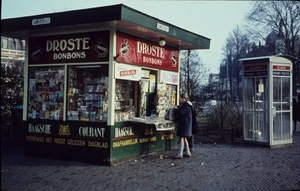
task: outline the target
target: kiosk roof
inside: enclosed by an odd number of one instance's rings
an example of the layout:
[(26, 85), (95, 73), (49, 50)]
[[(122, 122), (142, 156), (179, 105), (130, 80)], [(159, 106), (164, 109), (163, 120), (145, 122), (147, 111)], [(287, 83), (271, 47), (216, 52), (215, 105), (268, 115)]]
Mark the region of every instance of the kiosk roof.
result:
[(262, 62), (280, 62), (284, 63), (288, 61), (288, 63), (290, 62), (297, 61), (295, 62), (299, 61), (298, 59), (292, 56), (288, 55), (279, 54), (277, 55), (266, 56), (256, 57), (245, 58), (238, 60), (244, 63), (253, 63), (257, 62), (255, 63)]
[(122, 4), (78, 10), (55, 13), (44, 14), (24, 17), (5, 19), (1, 20), (1, 36), (22, 39), (26, 39), (27, 36), (46, 32), (50, 34), (53, 32), (60, 32), (74, 30), (83, 30), (87, 28), (92, 30), (102, 28), (107, 29), (114, 28), (119, 31), (125, 32), (139, 37), (158, 42), (163, 37), (168, 45), (179, 48), (179, 50), (208, 49), (210, 48), (210, 39), (178, 27), (166, 22), (150, 16)]

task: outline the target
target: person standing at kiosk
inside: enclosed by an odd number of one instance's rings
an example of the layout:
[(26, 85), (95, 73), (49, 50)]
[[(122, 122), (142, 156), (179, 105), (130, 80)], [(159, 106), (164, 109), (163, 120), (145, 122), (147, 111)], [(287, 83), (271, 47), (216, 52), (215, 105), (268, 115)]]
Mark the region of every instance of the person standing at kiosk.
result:
[(297, 109), (298, 104), (295, 97), (294, 99), (293, 97), (292, 101), (293, 107), (293, 125), (294, 127), (293, 132), (296, 132), (297, 123), (297, 119), (296, 114), (298, 107)]
[(297, 107), (296, 114), (296, 118), (300, 124), (300, 94), (298, 94), (298, 98)]
[(299, 122), (300, 124), (300, 94), (298, 97), (298, 102), (295, 97), (294, 99), (293, 97), (292, 105), (293, 103), (293, 123), (294, 127), (293, 132), (296, 132), (297, 128), (297, 122)]
[[(179, 111), (177, 133), (176, 133), (179, 138), (179, 143), (178, 154), (174, 156), (174, 159), (181, 159), (185, 156), (186, 157), (191, 157), (191, 153), (189, 148), (189, 144), (187, 138), (192, 136), (192, 110), (187, 101), (188, 101), (189, 96), (185, 93), (181, 94), (180, 93), (179, 103), (180, 101), (180, 106), (178, 106)], [(183, 152), (184, 146), (186, 148), (186, 152), (184, 155)]]

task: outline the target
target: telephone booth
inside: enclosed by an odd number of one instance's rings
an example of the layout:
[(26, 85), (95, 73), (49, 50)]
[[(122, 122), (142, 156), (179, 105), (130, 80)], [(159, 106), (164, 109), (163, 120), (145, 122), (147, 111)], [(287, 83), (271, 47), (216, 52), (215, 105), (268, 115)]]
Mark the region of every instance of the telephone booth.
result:
[(260, 57), (241, 59), (243, 68), (243, 136), (244, 142), (255, 143), (271, 147), (283, 146), (287, 146), (291, 145), (293, 141), (292, 138), (292, 63), (288, 56), (278, 55), (272, 56)]

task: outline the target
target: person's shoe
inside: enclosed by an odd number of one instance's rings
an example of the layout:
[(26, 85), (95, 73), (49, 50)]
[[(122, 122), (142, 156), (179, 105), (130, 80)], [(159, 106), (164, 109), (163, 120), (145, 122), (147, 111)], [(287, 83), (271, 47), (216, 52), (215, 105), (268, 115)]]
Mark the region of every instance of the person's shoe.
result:
[(175, 159), (182, 159), (184, 157), (180, 155), (176, 155), (172, 157)]
[(186, 153), (182, 155), (185, 157), (191, 157), (191, 154), (188, 154)]

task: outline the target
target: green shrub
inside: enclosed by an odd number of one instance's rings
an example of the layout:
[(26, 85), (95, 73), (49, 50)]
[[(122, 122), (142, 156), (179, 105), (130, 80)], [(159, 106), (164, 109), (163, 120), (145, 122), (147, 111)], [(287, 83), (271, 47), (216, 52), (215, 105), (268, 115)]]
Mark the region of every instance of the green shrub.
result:
[(11, 113), (11, 109), (16, 106), (24, 104), (23, 103), (23, 81), (24, 83), (23, 68), (24, 64), (22, 63), (15, 64), (17, 63), (10, 65), (1, 64), (1, 125), (4, 124), (11, 124), (12, 122)]

